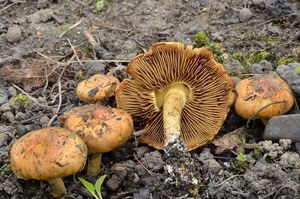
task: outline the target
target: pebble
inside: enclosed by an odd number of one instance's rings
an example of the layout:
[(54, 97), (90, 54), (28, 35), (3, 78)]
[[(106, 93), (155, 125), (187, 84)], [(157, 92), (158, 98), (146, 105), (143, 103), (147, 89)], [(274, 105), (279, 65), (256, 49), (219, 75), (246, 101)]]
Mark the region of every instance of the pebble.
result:
[(5, 121), (12, 123), (16, 120), (15, 119), (14, 114), (10, 111), (6, 111), (8, 112), (4, 112), (1, 117), (2, 120)]
[(273, 68), (272, 63), (270, 63), (270, 62), (266, 60), (263, 60), (258, 63), (255, 63), (253, 64), (249, 67), (250, 73), (255, 74), (272, 74), (274, 73), (274, 69)]
[(4, 104), (4, 103), (8, 102), (8, 93), (6, 89), (3, 85), (0, 84), (0, 105)]
[(291, 64), (283, 65), (279, 65), (276, 69), (277, 73), (288, 82), (288, 83), (291, 87), (295, 95), (300, 96), (300, 74), (297, 74), (295, 71), (296, 67), (300, 66), (300, 63), (289, 63)]
[(296, 11), (297, 10), (294, 4), (290, 3), (288, 0), (266, 0), (266, 11), (271, 17), (275, 17), (275, 18), (289, 14), (290, 14)]
[(42, 116), (39, 121), (42, 127), (46, 127), (48, 124), (50, 120), (51, 119), (47, 116)]
[(112, 191), (116, 191), (120, 186), (122, 182), (121, 178), (118, 176), (114, 174), (106, 181), (106, 185), (108, 189)]
[(18, 121), (24, 120), (26, 118), (26, 114), (22, 112), (17, 112), (15, 115), (15, 119)]
[(10, 139), (10, 137), (7, 133), (1, 132), (0, 133), (0, 146), (5, 146), (9, 143)]
[(157, 151), (149, 152), (151, 153), (146, 153), (142, 159), (141, 160), (146, 163), (147, 168), (148, 168), (152, 171), (158, 171), (162, 169), (163, 169), (164, 163), (163, 158), (162, 160), (162, 156), (160, 152), (156, 150)]
[(0, 106), (0, 112), (4, 112), (12, 110), (11, 109), (11, 107), (9, 102), (5, 103)]
[(300, 142), (300, 136), (299, 132), (300, 126), (300, 114), (290, 114), (288, 115), (284, 115), (272, 117), (268, 122), (263, 133), (263, 138), (267, 140), (291, 139), (292, 141), (296, 142)]
[(218, 173), (222, 170), (222, 166), (215, 160), (213, 155), (208, 148), (204, 148), (202, 152), (200, 154), (197, 159), (201, 162), (203, 163), (203, 168), (209, 172)]
[(145, 154), (150, 152), (152, 149), (150, 147), (146, 146), (139, 146), (141, 147), (137, 147), (134, 149), (136, 153), (138, 158), (142, 158)]
[(239, 17), (240, 21), (244, 22), (249, 21), (249, 20), (252, 16), (252, 12), (247, 8), (244, 8), (240, 10), (239, 13)]
[(17, 91), (14, 87), (10, 86), (9, 88), (8, 86), (8, 92), (10, 97), (15, 97), (17, 95)]
[(23, 125), (17, 125), (16, 127), (17, 133), (20, 137), (24, 135), (25, 135), (26, 131), (25, 126)]
[(21, 40), (22, 36), (22, 31), (20, 27), (21, 26), (15, 25), (10, 27), (9, 27), (6, 35), (6, 39), (10, 42), (13, 43), (18, 41)]

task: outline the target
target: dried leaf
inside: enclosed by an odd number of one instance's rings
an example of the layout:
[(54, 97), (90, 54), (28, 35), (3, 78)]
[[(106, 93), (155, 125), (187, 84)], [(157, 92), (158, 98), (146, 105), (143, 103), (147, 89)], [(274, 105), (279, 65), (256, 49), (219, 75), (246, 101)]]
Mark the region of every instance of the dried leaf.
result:
[(217, 145), (216, 154), (220, 154), (221, 153), (227, 149), (233, 149), (242, 143), (242, 141), (244, 137), (244, 127), (242, 127), (237, 129), (236, 129), (233, 131), (226, 134), (219, 138), (213, 140), (212, 142), (216, 147)]

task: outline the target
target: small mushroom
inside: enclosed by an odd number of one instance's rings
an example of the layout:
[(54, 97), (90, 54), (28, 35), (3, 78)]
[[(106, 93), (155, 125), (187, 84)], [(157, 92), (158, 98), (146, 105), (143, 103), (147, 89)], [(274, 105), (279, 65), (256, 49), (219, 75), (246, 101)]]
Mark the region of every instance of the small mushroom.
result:
[(63, 115), (61, 119), (63, 120), (64, 127), (76, 132), (87, 143), (89, 157), (88, 161), (87, 174), (90, 176), (94, 176), (98, 174), (100, 170), (101, 158), (101, 154), (112, 150), (120, 146), (126, 142), (132, 134), (133, 130), (133, 122), (131, 116), (123, 110), (114, 108), (106, 107), (101, 105), (95, 104), (85, 105), (81, 107), (77, 107), (72, 109), (68, 112)]
[(255, 75), (252, 77), (244, 79), (238, 82), (235, 88), (237, 94), (237, 98), (234, 107), (237, 114), (246, 119), (256, 118), (264, 120), (267, 120), (274, 116), (281, 115), (287, 112), (292, 108), (293, 104), (293, 95), (291, 89), (287, 83), (279, 76), (270, 74), (271, 75)]
[(125, 80), (116, 88), (116, 97), (118, 107), (130, 113), (136, 121), (146, 124), (145, 131), (141, 136), (141, 142), (146, 143), (158, 149), (163, 149), (170, 144), (178, 140), (182, 140), (186, 149), (191, 150), (203, 145), (213, 139), (214, 135), (218, 132), (222, 125), (233, 102), (234, 97), (232, 80), (225, 70), (223, 65), (218, 63), (213, 59), (213, 55), (208, 49), (202, 48), (192, 48), (192, 46), (184, 47), (183, 43), (171, 42), (161, 42), (153, 45), (148, 52), (139, 55), (132, 60), (127, 67), (126, 72), (134, 79), (130, 80)]
[(95, 103), (99, 101), (102, 101), (109, 97), (113, 96), (116, 87), (119, 83), (119, 80), (113, 76), (108, 76), (101, 74), (95, 74), (89, 78), (80, 82), (76, 88), (76, 92), (78, 96), (82, 101), (90, 103)]
[(62, 177), (71, 175), (80, 171), (85, 165), (87, 157), (87, 147), (83, 140), (75, 133), (66, 129), (55, 127), (50, 127), (30, 132), (23, 136), (14, 143), (10, 152), (11, 164), (12, 170), (16, 176), (25, 180), (33, 179), (40, 180), (45, 180), (49, 182), (52, 187), (52, 195), (55, 197), (59, 197), (66, 193), (66, 189)]

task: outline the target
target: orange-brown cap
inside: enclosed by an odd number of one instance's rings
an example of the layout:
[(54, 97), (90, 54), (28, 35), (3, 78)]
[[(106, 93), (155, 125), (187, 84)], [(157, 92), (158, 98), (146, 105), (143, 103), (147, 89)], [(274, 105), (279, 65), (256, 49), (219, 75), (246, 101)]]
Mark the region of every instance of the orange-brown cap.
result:
[(83, 140), (75, 133), (66, 129), (55, 127), (50, 127), (30, 132), (23, 136), (14, 143), (10, 152), (11, 164), (13, 172), (19, 177), (26, 180), (30, 179), (43, 180), (49, 180), (59, 178), (70, 175), (80, 171), (85, 165), (87, 154), (87, 147)]
[(85, 141), (88, 147), (89, 154), (97, 153), (101, 153), (110, 151), (117, 147), (121, 146), (123, 144), (129, 139), (132, 134), (133, 130), (133, 122), (131, 116), (126, 112), (120, 109), (113, 108), (107, 107), (100, 105), (94, 104), (77, 107), (72, 109), (68, 112), (64, 114), (61, 118), (64, 124), (64, 127), (77, 132), (80, 137)]
[(113, 76), (108, 76), (101, 74), (96, 74), (85, 80), (81, 81), (78, 85), (76, 89), (76, 92), (79, 98), (83, 101), (90, 103), (95, 103), (99, 101), (102, 101), (109, 97), (114, 95), (115, 87), (119, 84), (119, 80)]
[(187, 149), (191, 150), (200, 146), (210, 141), (219, 130), (223, 123), (232, 104), (234, 96), (233, 89), (233, 82), (225, 70), (223, 65), (218, 63), (213, 59), (213, 55), (208, 49), (202, 48), (197, 48), (193, 49), (191, 45), (186, 47), (181, 43), (173, 42), (162, 42), (152, 45), (148, 52), (139, 55), (132, 60), (127, 67), (126, 70), (134, 80), (125, 80), (117, 87), (116, 92), (117, 103), (119, 107), (131, 114), (135, 120), (146, 124), (146, 131), (141, 137), (141, 142), (146, 143), (156, 148), (160, 149), (164, 149), (165, 138), (163, 124), (163, 113), (162, 93), (172, 85), (181, 84), (185, 85), (189, 90), (189, 98), (186, 102), (182, 110), (181, 117), (181, 135)]
[(292, 108), (293, 104), (293, 97), (291, 89), (287, 83), (278, 75), (255, 75), (255, 76), (248, 78), (242, 80), (237, 84), (235, 89), (237, 94), (237, 98), (234, 107), (237, 114), (246, 119), (253, 118), (251, 117), (262, 119), (269, 119), (274, 116), (283, 114), (287, 112)]

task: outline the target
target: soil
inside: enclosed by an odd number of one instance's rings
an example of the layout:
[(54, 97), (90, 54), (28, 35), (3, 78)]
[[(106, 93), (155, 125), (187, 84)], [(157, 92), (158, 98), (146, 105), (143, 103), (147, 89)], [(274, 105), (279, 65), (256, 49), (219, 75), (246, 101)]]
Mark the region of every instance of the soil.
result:
[[(96, 73), (113, 74), (121, 80), (127, 77), (122, 68), (137, 54), (144, 52), (154, 43), (161, 41), (177, 41), (197, 46), (193, 36), (200, 32), (205, 33), (212, 43), (220, 43), (225, 50), (222, 54), (222, 59), (233, 75), (249, 72), (249, 68), (242, 63), (250, 53), (268, 52), (267, 61), (271, 63), (274, 69), (281, 58), (286, 57), (300, 62), (300, 1), (274, 0), (231, 1), (227, 0), (214, 1), (202, 0), (142, 0), (128, 1), (114, 0), (106, 1), (104, 7), (98, 8), (95, 0), (78, 0), (54, 1), (48, 0), (28, 1), (0, 0), (0, 83), (7, 92), (9, 103), (0, 107), (0, 199), (51, 198), (49, 185), (45, 182), (18, 179), (12, 172), (10, 167), (9, 150), (15, 140), (30, 131), (48, 126), (61, 126), (60, 116), (71, 108), (85, 104), (76, 97), (75, 89), (78, 82)], [(273, 158), (264, 157), (264, 153), (252, 149), (242, 148), (246, 156), (245, 162), (236, 158), (240, 151), (240, 147), (229, 148), (220, 154), (215, 154), (216, 148), (212, 143), (183, 156), (171, 159), (166, 153), (138, 143), (138, 139), (132, 138), (119, 149), (103, 154), (101, 174), (107, 175), (102, 188), (103, 198), (132, 198), (136, 199), (183, 198), (300, 198), (300, 164), (285, 165), (280, 164), (280, 156)], [(200, 186), (187, 189), (171, 179), (166, 165), (174, 162), (180, 164), (185, 162), (194, 163), (189, 175), (200, 181)], [(62, 198), (93, 198), (79, 182), (77, 176), (93, 182), (99, 177), (86, 177), (86, 169), (77, 174), (63, 179), (69, 192)], [(252, 143), (261, 141), (263, 126), (260, 121), (252, 121), (245, 130), (246, 142)], [(220, 135), (246, 125), (246, 121), (238, 117), (231, 111)], [(20, 93), (31, 97), (31, 103), (14, 103), (15, 96)], [(237, 68), (231, 68), (233, 62), (226, 58), (239, 54)], [(116, 106), (113, 97), (103, 103), (109, 106)], [(136, 124), (136, 131), (142, 128)], [(293, 146), (287, 151), (294, 152)]]

